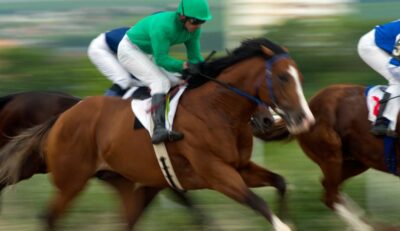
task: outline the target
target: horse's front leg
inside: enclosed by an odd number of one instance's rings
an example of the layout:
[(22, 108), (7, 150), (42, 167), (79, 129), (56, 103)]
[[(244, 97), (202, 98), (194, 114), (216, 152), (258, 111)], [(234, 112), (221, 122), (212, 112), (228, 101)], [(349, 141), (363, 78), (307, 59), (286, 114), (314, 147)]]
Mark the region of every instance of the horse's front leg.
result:
[(239, 172), (246, 184), (250, 187), (256, 187), (271, 186), (275, 187), (278, 191), (279, 197), (279, 213), (278, 213), (280, 217), (285, 217), (287, 213), (287, 207), (286, 194), (287, 186), (284, 178), (280, 175), (262, 167), (253, 162), (250, 161), (247, 165), (239, 169)]
[(265, 201), (258, 196), (249, 189), (239, 172), (231, 166), (223, 162), (219, 161), (204, 161), (201, 169), (199, 169), (202, 172), (200, 173), (203, 178), (207, 180), (210, 189), (213, 189), (220, 192), (233, 199), (240, 203), (247, 205), (258, 212), (266, 218), (273, 226), (276, 231), (290, 231), (291, 229), (285, 224), (276, 216), (272, 212)]
[(286, 193), (287, 187), (285, 180), (282, 176), (258, 165), (255, 163), (250, 161), (247, 165), (239, 169), (239, 172), (246, 184), (250, 187), (257, 187), (272, 186), (276, 188), (281, 196), (284, 197)]

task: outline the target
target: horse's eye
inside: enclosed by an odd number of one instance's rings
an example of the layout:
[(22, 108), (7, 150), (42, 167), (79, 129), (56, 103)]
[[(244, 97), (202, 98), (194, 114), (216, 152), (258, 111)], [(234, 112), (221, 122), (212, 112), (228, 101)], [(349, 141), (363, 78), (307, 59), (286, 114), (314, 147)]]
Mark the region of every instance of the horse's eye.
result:
[(284, 74), (283, 75), (279, 75), (278, 78), (280, 81), (284, 82), (288, 82), (290, 77), (288, 76), (290, 75)]

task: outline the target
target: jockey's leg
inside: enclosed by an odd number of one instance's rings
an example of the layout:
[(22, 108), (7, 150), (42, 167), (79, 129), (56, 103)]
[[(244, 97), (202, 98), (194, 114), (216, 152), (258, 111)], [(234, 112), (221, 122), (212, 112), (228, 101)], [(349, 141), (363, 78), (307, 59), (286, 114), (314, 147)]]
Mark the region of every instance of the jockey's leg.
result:
[(371, 133), (378, 136), (385, 135), (388, 130), (389, 123), (390, 123), (389, 119), (383, 116), (384, 113), (389, 100), (391, 96), (391, 94), (387, 92), (385, 92), (381, 100), (380, 101), (379, 111), (377, 117), (377, 118), (371, 129)]
[(154, 132), (152, 138), (152, 143), (157, 144), (167, 140), (172, 141), (178, 140), (183, 138), (183, 134), (176, 132), (167, 130), (165, 127), (165, 94), (170, 89), (171, 83), (168, 76), (165, 75), (161, 69), (154, 63), (149, 55), (142, 51), (141, 51), (139, 47), (131, 43), (126, 35), (119, 44), (118, 53), (118, 58), (121, 64), (134, 76), (138, 79), (146, 86), (150, 87), (152, 98), (152, 107), (153, 111), (152, 115), (154, 122)]
[(109, 47), (106, 42), (105, 35), (104, 33), (93, 40), (90, 44), (88, 48), (88, 56), (90, 60), (105, 77), (110, 80), (113, 84), (111, 88), (106, 91), (105, 95), (110, 96), (122, 96), (124, 91), (128, 89), (130, 82), (131, 76), (129, 72), (119, 63), (117, 56)]
[[(371, 30), (361, 38), (358, 44), (358, 52), (363, 61), (369, 65), (373, 69), (378, 73), (388, 80), (389, 86), (386, 91), (381, 102), (378, 118), (371, 131), (374, 135), (385, 135), (394, 136), (396, 135), (394, 131), (393, 124), (395, 124), (397, 120), (397, 115), (398, 109), (397, 105), (392, 111), (391, 109), (395, 101), (392, 99), (388, 101), (391, 97), (397, 96), (400, 92), (397, 89), (400, 84), (400, 75), (393, 72), (390, 68), (389, 64), (392, 56), (377, 46), (375, 42), (375, 30)], [(397, 110), (395, 114), (392, 114), (393, 110)], [(390, 106), (386, 107), (387, 103)]]
[(396, 128), (397, 123), (397, 119), (400, 108), (400, 84), (396, 83), (391, 83), (386, 90), (387, 93), (390, 94), (389, 99), (387, 103), (386, 109), (382, 112), (382, 117), (386, 118), (389, 122), (386, 131), (385, 135), (393, 137), (397, 137)]
[(152, 142), (153, 144), (157, 144), (168, 140), (169, 141), (174, 141), (179, 140), (183, 138), (183, 134), (175, 131), (169, 131), (169, 130), (165, 128), (165, 122), (166, 104), (165, 97), (166, 95), (162, 93), (157, 93), (159, 94), (154, 94), (152, 97), (152, 110), (153, 108), (152, 116), (154, 123), (154, 129), (152, 137)]

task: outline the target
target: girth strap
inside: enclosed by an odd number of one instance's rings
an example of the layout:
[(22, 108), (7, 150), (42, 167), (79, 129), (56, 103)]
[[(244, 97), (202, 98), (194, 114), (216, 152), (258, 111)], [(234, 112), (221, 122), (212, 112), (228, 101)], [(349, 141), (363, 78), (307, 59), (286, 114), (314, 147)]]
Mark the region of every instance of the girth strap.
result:
[[(159, 143), (161, 144), (153, 144), (157, 160), (165, 179), (172, 188), (182, 191), (184, 191), (177, 177), (172, 165), (168, 154), (164, 143)], [(154, 125), (154, 123), (151, 119), (150, 131), (149, 129), (150, 135), (151, 137), (152, 135)]]

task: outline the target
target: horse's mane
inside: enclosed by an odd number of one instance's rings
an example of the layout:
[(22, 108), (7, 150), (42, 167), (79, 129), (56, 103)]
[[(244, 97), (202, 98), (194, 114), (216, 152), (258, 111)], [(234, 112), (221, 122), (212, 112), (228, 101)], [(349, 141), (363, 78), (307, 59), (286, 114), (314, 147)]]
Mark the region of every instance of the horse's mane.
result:
[[(287, 53), (282, 47), (263, 37), (259, 38), (250, 39), (242, 41), (241, 46), (235, 49), (226, 56), (219, 58), (209, 62), (204, 63), (201, 67), (202, 74), (203, 74), (212, 78), (216, 78), (222, 71), (228, 67), (246, 59), (257, 56), (261, 56), (267, 58), (265, 53), (262, 51), (261, 46), (265, 46), (274, 52), (274, 54), (280, 54)], [(209, 80), (201, 76), (194, 76), (188, 80), (189, 83), (188, 88), (191, 89), (195, 88), (203, 84)]]

